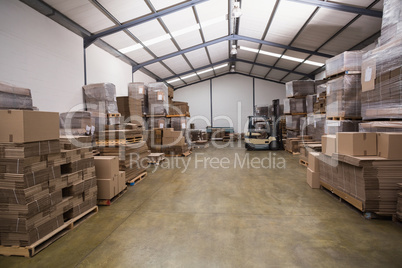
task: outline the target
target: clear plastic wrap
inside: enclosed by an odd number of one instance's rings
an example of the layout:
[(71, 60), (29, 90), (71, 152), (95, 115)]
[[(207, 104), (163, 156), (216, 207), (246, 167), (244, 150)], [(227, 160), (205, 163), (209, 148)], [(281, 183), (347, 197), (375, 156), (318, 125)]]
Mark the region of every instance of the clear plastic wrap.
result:
[(173, 101), (170, 105), (170, 109), (169, 114), (172, 115), (184, 115), (189, 114), (189, 106), (187, 102), (185, 102)]
[(95, 127), (95, 119), (92, 117), (90, 112), (86, 111), (76, 111), (73, 112), (60, 113), (60, 130), (62, 134), (70, 132), (75, 135), (87, 135), (91, 134), (95, 130), (91, 127)]
[(4, 83), (0, 83), (0, 109), (18, 109), (33, 110), (33, 106), (31, 93), (30, 89), (14, 87), (15, 86), (8, 85)]
[(152, 115), (159, 115), (168, 114), (169, 112), (169, 107), (168, 88), (164, 83), (160, 82), (157, 82), (153, 83), (149, 83), (148, 86), (148, 112)]
[(175, 131), (179, 131), (184, 130), (187, 128), (187, 119), (184, 117), (172, 117), (171, 120), (171, 127), (174, 128)]
[(314, 104), (316, 103), (317, 99), (317, 95), (313, 94), (315, 95), (310, 95), (306, 96), (306, 112), (309, 113), (313, 113), (314, 111)]
[(402, 37), (402, 0), (384, 0), (383, 10), (382, 23), (381, 32), (381, 36), (379, 40), (380, 45), (384, 45), (398, 38)]
[(362, 57), (363, 51), (346, 51), (334, 57), (327, 60), (326, 61), (326, 77), (328, 77), (350, 71), (361, 71)]
[(300, 122), (301, 118), (306, 117), (302, 115), (286, 115), (286, 129), (295, 130), (300, 131)]
[[(368, 52), (363, 55), (363, 62), (368, 65), (367, 71), (375, 68), (375, 86), (373, 90), (367, 90), (362, 93), (362, 116), (364, 120), (379, 119), (385, 119), (392, 118), (397, 119), (402, 118), (402, 38), (391, 42), (386, 45), (377, 48)], [(373, 74), (370, 71), (370, 75), (365, 75), (368, 77)]]
[(129, 83), (128, 86), (128, 96), (135, 99), (141, 100), (142, 109), (142, 113), (145, 114), (147, 114), (148, 110), (148, 88), (144, 83), (140, 82), (136, 82), (132, 83)]
[(306, 102), (305, 98), (300, 98), (294, 99), (296, 98), (291, 98), (289, 99), (284, 99), (284, 113), (286, 114), (305, 113), (306, 113)]
[(327, 84), (326, 109), (327, 117), (361, 117), (361, 75), (360, 74), (356, 75), (344, 75), (338, 78), (328, 81)]
[(325, 125), (325, 134), (329, 135), (333, 135), (337, 133), (338, 132), (358, 132), (359, 127), (359, 123), (361, 123), (361, 121), (357, 120), (326, 120)]
[(301, 97), (313, 94), (315, 93), (315, 81), (311, 80), (294, 80), (296, 81), (291, 81), (286, 83), (286, 96), (287, 98), (294, 97)]
[(117, 97), (117, 103), (119, 112), (121, 115), (122, 119), (126, 122), (130, 122), (135, 123), (139, 121), (143, 122), (142, 121), (142, 109), (141, 100), (132, 98), (130, 97), (123, 96), (121, 97)]
[(88, 111), (95, 112), (100, 113), (98, 114), (118, 113), (116, 98), (116, 92), (115, 85), (111, 83), (101, 83), (97, 84), (92, 84), (83, 86), (84, 96), (85, 101)]
[(300, 131), (298, 130), (287, 130), (287, 139), (292, 138), (296, 138), (300, 135)]
[(359, 124), (359, 132), (402, 132), (402, 121), (375, 121), (371, 122), (364, 122)]
[(326, 114), (308, 114), (307, 117), (307, 122), (306, 129), (307, 129), (306, 133), (311, 136), (314, 141), (321, 141), (321, 137), (325, 134)]

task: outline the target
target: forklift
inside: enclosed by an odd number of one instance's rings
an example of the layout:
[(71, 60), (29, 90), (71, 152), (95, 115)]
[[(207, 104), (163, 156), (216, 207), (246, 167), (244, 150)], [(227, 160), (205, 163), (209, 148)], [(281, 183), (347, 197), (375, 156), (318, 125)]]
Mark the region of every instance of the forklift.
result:
[(284, 147), (282, 139), (282, 130), (279, 123), (280, 121), (280, 106), (279, 99), (275, 99), (277, 100), (273, 100), (272, 110), (272, 117), (268, 118), (264, 116), (248, 116), (248, 131), (245, 136), (245, 148), (248, 150), (284, 150)]

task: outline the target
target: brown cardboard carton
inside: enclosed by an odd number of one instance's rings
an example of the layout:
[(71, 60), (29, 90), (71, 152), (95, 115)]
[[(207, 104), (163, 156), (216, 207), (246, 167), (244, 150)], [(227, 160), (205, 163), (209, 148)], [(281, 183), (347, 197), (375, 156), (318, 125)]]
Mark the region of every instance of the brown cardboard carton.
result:
[(337, 132), (337, 152), (342, 155), (361, 156), (373, 156), (377, 155), (377, 137), (376, 133), (369, 133), (347, 132)]
[(164, 145), (177, 146), (181, 146), (185, 144), (185, 139), (182, 135), (182, 137), (166, 137), (164, 136), (162, 140), (162, 144)]
[(108, 179), (119, 176), (119, 160), (117, 156), (96, 156), (94, 157), (95, 163), (96, 177), (99, 179)]
[(308, 156), (308, 168), (312, 170), (314, 172), (319, 172), (319, 158), (320, 153), (316, 152), (310, 152)]
[(119, 172), (118, 183), (118, 191), (119, 193), (125, 189), (126, 187), (126, 180), (125, 171), (121, 171)]
[(0, 110), (0, 142), (9, 143), (9, 142), (16, 143), (22, 143), (40, 141), (59, 139), (59, 114), (52, 112), (46, 112), (22, 110)]
[(97, 198), (100, 199), (110, 199), (117, 195), (118, 193), (118, 186), (117, 182), (118, 180), (118, 176), (114, 176), (113, 178), (107, 179), (97, 179), (98, 194)]
[(378, 156), (394, 160), (402, 160), (402, 133), (377, 133), (378, 151)]
[(336, 139), (336, 135), (323, 135), (322, 138), (322, 152), (327, 155), (330, 156), (332, 156), (332, 154), (337, 152), (337, 148), (336, 144), (337, 140)]
[(174, 129), (172, 128), (167, 128), (169, 129), (164, 129), (163, 135), (164, 139), (165, 137), (168, 138), (174, 138), (176, 139), (183, 136), (183, 133), (180, 131), (174, 131)]
[(319, 172), (315, 172), (313, 171), (309, 168), (307, 168), (307, 182), (311, 188), (316, 189), (320, 188), (320, 174)]

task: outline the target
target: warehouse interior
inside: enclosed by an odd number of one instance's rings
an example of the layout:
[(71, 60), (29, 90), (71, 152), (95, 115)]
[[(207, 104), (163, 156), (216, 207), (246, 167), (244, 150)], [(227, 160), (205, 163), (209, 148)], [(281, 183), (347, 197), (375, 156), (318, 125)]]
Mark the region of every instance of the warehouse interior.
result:
[(158, 267), (241, 267), (289, 267), (336, 266), (399, 267), (402, 260), (400, 242), (402, 235), (402, 2), (398, 0), (135, 0), (3, 0), (0, 6), (0, 267), (100, 267), (113, 266)]

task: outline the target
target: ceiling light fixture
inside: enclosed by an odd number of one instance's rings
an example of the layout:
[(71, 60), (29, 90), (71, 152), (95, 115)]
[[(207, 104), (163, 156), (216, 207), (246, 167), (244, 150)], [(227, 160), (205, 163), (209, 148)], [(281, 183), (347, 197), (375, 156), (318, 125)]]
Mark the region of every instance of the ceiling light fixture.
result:
[(235, 65), (232, 65), (230, 71), (231, 72), (235, 72)]
[(235, 3), (234, 1), (232, 12), (232, 17), (237, 18), (239, 18), (242, 14), (242, 12), (240, 8), (240, 3), (236, 1)]
[(304, 63), (312, 65), (321, 67), (321, 66), (325, 65), (325, 64), (317, 62), (306, 60), (294, 57), (283, 55), (276, 53), (269, 52), (267, 51), (250, 48), (248, 47), (241, 46), (239, 47), (242, 51), (243, 50), (251, 52), (258, 53), (265, 55), (283, 59), (297, 62), (302, 63)]
[(237, 54), (237, 46), (236, 45), (232, 45), (232, 48), (230, 54), (235, 55)]
[(227, 66), (229, 64), (225, 64), (221, 65), (211, 68), (195, 73), (185, 76), (175, 79), (167, 81), (166, 82), (170, 84), (171, 83), (172, 83), (189, 78), (194, 76), (199, 75), (215, 70), (223, 68)]

